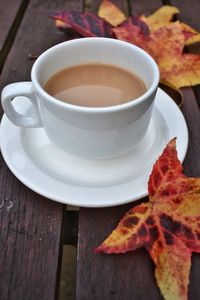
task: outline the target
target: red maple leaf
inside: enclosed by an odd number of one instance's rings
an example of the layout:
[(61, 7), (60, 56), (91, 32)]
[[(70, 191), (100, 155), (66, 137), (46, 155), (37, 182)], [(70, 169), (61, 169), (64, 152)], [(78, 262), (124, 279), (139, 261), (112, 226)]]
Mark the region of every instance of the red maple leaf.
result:
[(126, 213), (116, 228), (111, 234), (95, 251), (109, 253), (123, 253), (129, 251), (133, 251), (138, 248), (143, 246), (147, 249), (156, 266), (155, 271), (155, 276), (159, 287), (165, 299), (187, 299), (187, 295), (191, 262), (191, 252), (200, 252), (200, 178), (189, 178), (184, 175), (182, 171), (182, 166), (177, 157), (175, 138), (169, 143), (156, 163), (150, 176), (148, 185), (149, 195), (149, 202), (136, 206)]
[(141, 46), (145, 41), (148, 36), (149, 36), (150, 32), (148, 27), (143, 21), (136, 17), (132, 16), (133, 17), (130, 17), (118, 27), (113, 28), (113, 32), (115, 33), (116, 38), (129, 42), (138, 46), (141, 47)]
[(82, 13), (75, 11), (58, 11), (49, 16), (55, 20), (58, 20), (62, 22), (62, 26), (64, 29), (64, 24), (74, 29), (80, 34), (83, 36), (88, 37), (112, 37), (113, 35), (112, 30), (112, 26), (103, 19), (92, 13), (88, 12)]

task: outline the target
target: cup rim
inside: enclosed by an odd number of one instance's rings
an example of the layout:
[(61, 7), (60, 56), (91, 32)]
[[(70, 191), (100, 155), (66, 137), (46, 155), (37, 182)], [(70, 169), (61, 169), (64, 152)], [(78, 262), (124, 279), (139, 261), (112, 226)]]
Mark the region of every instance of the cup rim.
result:
[[(133, 107), (138, 105), (143, 102), (154, 92), (155, 92), (158, 86), (160, 78), (160, 74), (158, 66), (153, 58), (145, 51), (137, 46), (127, 42), (112, 38), (100, 37), (89, 37), (87, 38), (79, 38), (72, 40), (66, 41), (58, 44), (48, 49), (41, 54), (37, 59), (33, 65), (31, 72), (31, 77), (33, 84), (36, 89), (43, 97), (48, 98), (48, 102), (49, 101), (61, 107), (76, 111), (94, 113), (103, 113), (115, 111), (119, 111)], [(36, 75), (38, 67), (45, 56), (49, 53), (66, 45), (85, 42), (92, 41), (99, 41), (109, 42), (111, 41), (116, 44), (125, 46), (136, 50), (147, 57), (151, 64), (153, 68), (154, 74), (154, 78), (152, 83), (150, 87), (146, 92), (136, 99), (134, 99), (124, 103), (111, 106), (96, 107), (82, 106), (74, 104), (63, 102), (47, 93), (42, 87), (39, 82)]]

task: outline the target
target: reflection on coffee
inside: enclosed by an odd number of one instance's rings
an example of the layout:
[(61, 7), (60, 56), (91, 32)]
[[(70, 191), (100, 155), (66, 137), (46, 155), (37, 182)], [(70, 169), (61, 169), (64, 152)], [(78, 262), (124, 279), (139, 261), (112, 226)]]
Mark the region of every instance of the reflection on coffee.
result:
[(137, 98), (146, 92), (146, 88), (144, 82), (136, 75), (124, 69), (112, 65), (92, 63), (94, 64), (87, 64), (70, 67), (62, 70), (57, 73), (49, 79), (45, 86), (46, 92), (58, 99), (64, 102), (76, 105), (90, 107), (103, 107), (117, 105), (131, 101)]

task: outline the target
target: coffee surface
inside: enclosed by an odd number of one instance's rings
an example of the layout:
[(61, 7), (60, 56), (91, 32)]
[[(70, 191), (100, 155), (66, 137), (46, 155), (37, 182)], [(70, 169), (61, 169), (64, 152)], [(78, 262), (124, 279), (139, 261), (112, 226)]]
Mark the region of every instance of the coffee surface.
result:
[(90, 107), (103, 107), (117, 105), (131, 101), (137, 98), (146, 92), (146, 87), (142, 80), (137, 76), (125, 70), (112, 65), (100, 64), (94, 63), (92, 64), (87, 64), (70, 67), (62, 70), (57, 73), (48, 80), (45, 86), (46, 92), (58, 99), (64, 102), (76, 105)]

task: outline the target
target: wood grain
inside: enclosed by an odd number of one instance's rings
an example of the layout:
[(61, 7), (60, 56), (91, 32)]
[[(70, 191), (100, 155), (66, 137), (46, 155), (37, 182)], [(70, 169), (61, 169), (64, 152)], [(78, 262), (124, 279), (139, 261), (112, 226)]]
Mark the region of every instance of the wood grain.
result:
[[(62, 232), (64, 206), (44, 198), (29, 190), (13, 176), (1, 157), (0, 162), (0, 230), (0, 299), (12, 300), (19, 299), (40, 299), (44, 300), (57, 298), (63, 237)], [(125, 212), (134, 205), (147, 200), (146, 199), (118, 207), (95, 209), (80, 208), (79, 215), (76, 300), (125, 299), (151, 299), (155, 300), (162, 299), (154, 278), (154, 266), (147, 252), (143, 249), (120, 255), (112, 255), (94, 254), (94, 250), (115, 227)], [(47, 1), (31, 0), (27, 9), (13, 45), (5, 63), (1, 78), (0, 87), (15, 81), (30, 80), (30, 71), (34, 60), (27, 59), (29, 54), (38, 55), (51, 46), (74, 36), (70, 34), (66, 36), (55, 28), (52, 20), (48, 19), (47, 15), (53, 10), (68, 9), (82, 10), (82, 2), (78, 0), (69, 1), (59, 0), (55, 2)], [(183, 90), (185, 100), (182, 110), (188, 124), (190, 140), (187, 156), (184, 163), (184, 170), (188, 176), (200, 176), (200, 163), (199, 159), (200, 139), (200, 121), (198, 101), (198, 91), (188, 88)], [(138, 15), (142, 13), (149, 14), (162, 5), (161, 1), (137, 0), (126, 1), (115, 0), (114, 2), (128, 14)], [(199, 29), (198, 15), (199, 5), (197, 0), (191, 1), (186, 0), (182, 1), (172, 1), (172, 4), (177, 5), (181, 10), (180, 19)], [(190, 276), (189, 299), (200, 299), (200, 255), (194, 254), (192, 260), (192, 266)], [(100, 1), (87, 1), (87, 10), (96, 12)], [(197, 46), (194, 51), (199, 51)], [(189, 48), (190, 52), (195, 48)], [(13, 17), (17, 10), (16, 8)]]
[[(79, 232), (78, 245), (77, 276), (76, 299), (88, 299), (86, 300), (99, 299), (127, 299), (152, 299), (156, 300), (162, 298), (155, 281), (154, 274), (154, 266), (148, 254), (144, 249), (140, 249), (132, 253), (117, 255), (94, 254), (95, 247), (99, 245), (115, 227), (125, 212), (131, 207), (139, 202), (134, 203), (118, 207), (97, 209), (93, 209), (81, 208), (79, 214)], [(199, 156), (200, 142), (199, 131), (200, 133), (200, 122), (198, 104), (193, 90), (190, 88), (183, 90), (185, 101), (182, 110), (187, 121), (190, 135), (190, 142), (187, 157), (184, 164), (185, 172), (190, 176), (199, 176), (200, 168)], [(193, 255), (190, 279), (191, 281), (189, 289), (189, 299), (200, 299), (199, 291), (200, 277), (199, 271), (200, 267), (200, 255)], [(145, 14), (151, 14), (163, 4), (158, 0), (151, 1), (147, 0), (134, 0), (129, 2), (129, 6), (132, 14), (136, 15)], [(180, 6), (184, 6), (182, 0)]]
[(136, 0), (132, 0), (134, 1), (129, 1), (130, 5), (131, 14), (135, 16), (144, 14), (147, 15), (151, 14), (156, 10), (162, 6), (162, 0), (153, 0), (155, 1), (144, 0), (140, 1)]
[(0, 30), (0, 74), (2, 70), (4, 63), (9, 52), (11, 48), (22, 19), (25, 11), (29, 3), (29, 0), (23, 0), (21, 1), (17, 0), (5, 1), (4, 0), (0, 2), (0, 9), (1, 13), (0, 18), (0, 28), (4, 30)]
[[(97, 13), (98, 11), (98, 9), (102, 1), (103, 0), (88, 0), (90, 1), (86, 1), (86, 5), (84, 10), (91, 11)], [(129, 7), (128, 2), (125, 0), (112, 0), (111, 2), (116, 5), (116, 6), (122, 10), (123, 10), (124, 13), (128, 15), (129, 13), (128, 9)]]
[(78, 264), (77, 275), (76, 299), (85, 299), (89, 300), (96, 299), (106, 299), (104, 300), (117, 299), (123, 300), (132, 299), (162, 299), (159, 291), (156, 285), (155, 279), (153, 275), (154, 267), (152, 262), (144, 249), (140, 249), (132, 253), (121, 254), (115, 255), (95, 254), (94, 250), (107, 236), (114, 229), (121, 218), (126, 211), (134, 205), (130, 204), (125, 206), (102, 209), (91, 209), (81, 208), (79, 220), (79, 238), (77, 264)]
[[(17, 13), (23, 1), (21, 0), (12, 0), (8, 1), (4, 0), (1, 0), (0, 3), (0, 13), (1, 11), (0, 18), (0, 29), (1, 27), (0, 36), (0, 51), (2, 50), (3, 46), (11, 28), (14, 21), (17, 15)], [(3, 27), (3, 31), (2, 29)]]
[[(0, 268), (0, 299), (4, 300), (29, 299), (34, 300), (36, 299), (49, 300), (57, 298), (59, 282), (61, 257), (62, 255), (62, 230), (63, 214), (65, 206), (49, 200), (31, 191), (16, 179), (8, 169), (1, 156), (0, 163)], [(81, 9), (81, 1), (46, 1), (32, 0), (29, 4), (17, 34), (16, 38), (7, 58), (1, 77), (0, 87), (13, 82), (25, 80), (30, 80), (30, 71), (34, 60), (28, 60), (28, 53), (39, 54), (51, 46), (63, 41), (66, 37), (55, 27), (53, 21), (48, 18), (49, 11), (63, 9)]]
[[(189, 133), (189, 145), (187, 155), (183, 165), (185, 173), (189, 176), (200, 177), (200, 162), (199, 158), (200, 140), (200, 87), (198, 86), (194, 88), (186, 88), (182, 89), (184, 98), (184, 104), (182, 110), (187, 122)], [(173, 0), (170, 4), (177, 6), (181, 12), (178, 16), (179, 20), (186, 23), (194, 28), (200, 32), (199, 14), (200, 4), (198, 0), (191, 1), (187, 0), (181, 1), (177, 0)], [(189, 299), (200, 299), (200, 292), (198, 287), (200, 286), (200, 254), (192, 254), (192, 264), (190, 274), (189, 295)], [(189, 52), (197, 53), (200, 54), (200, 43), (188, 47)]]
[[(199, 32), (200, 32), (199, 12), (200, 8), (200, 2), (197, 0), (192, 1), (188, 0), (184, 0), (184, 2), (179, 0), (172, 0), (171, 3), (179, 8), (180, 12), (178, 15), (178, 19), (186, 23), (192, 27)], [(188, 46), (187, 49), (192, 53), (200, 54), (200, 43), (195, 43), (195, 44)], [(200, 109), (200, 85), (194, 87), (194, 92)]]
[(199, 31), (200, 31), (199, 14), (200, 4), (199, 0), (191, 0), (193, 1), (187, 0), (183, 0), (185, 1), (179, 0), (170, 0), (171, 5), (176, 6), (179, 8), (180, 12), (178, 15), (178, 19), (185, 22), (186, 23), (191, 26), (195, 29)]
[[(162, 299), (153, 275), (154, 267), (152, 262), (144, 249), (140, 249), (132, 253), (127, 253), (123, 255), (112, 255), (94, 254), (94, 250), (115, 227), (122, 216), (133, 204), (110, 208), (94, 209), (81, 208), (79, 214), (79, 231), (78, 246), (77, 271), (76, 300), (85, 299), (89, 300), (96, 299), (118, 299), (122, 300), (133, 299)], [(142, 9), (144, 1), (138, 1), (130, 1), (133, 6)], [(124, 6), (124, 12), (127, 8), (127, 5)], [(160, 5), (159, 0), (157, 5)], [(123, 3), (121, 1), (121, 8)]]

